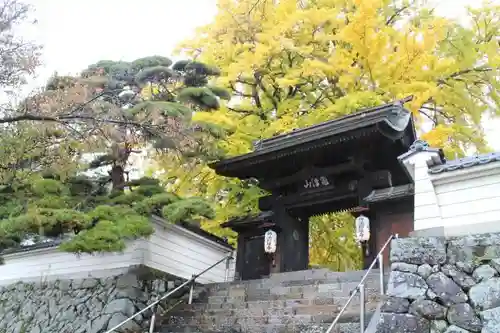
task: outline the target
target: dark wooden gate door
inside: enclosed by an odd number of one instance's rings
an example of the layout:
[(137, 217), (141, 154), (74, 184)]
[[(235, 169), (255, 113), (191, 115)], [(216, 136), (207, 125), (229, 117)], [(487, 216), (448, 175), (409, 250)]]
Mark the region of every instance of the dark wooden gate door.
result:
[[(409, 213), (395, 213), (391, 214), (388, 214), (383, 217), (380, 222), (379, 229), (377, 236), (377, 253), (382, 246), (387, 240), (391, 234), (393, 235), (398, 234), (399, 237), (408, 237), (409, 233), (413, 230), (413, 214)], [(389, 245), (383, 253), (384, 261), (384, 266), (390, 266), (390, 247)]]
[(255, 236), (247, 238), (245, 242), (244, 257), (244, 265), (242, 273), (242, 280), (247, 280), (258, 279), (269, 276), (270, 272), (270, 263), (269, 258), (264, 249), (264, 236), (263, 235), (259, 236)]

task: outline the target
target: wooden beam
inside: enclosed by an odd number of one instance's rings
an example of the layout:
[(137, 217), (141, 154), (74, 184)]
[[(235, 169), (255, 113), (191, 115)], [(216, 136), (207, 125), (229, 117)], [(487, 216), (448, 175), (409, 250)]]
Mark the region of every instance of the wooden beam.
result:
[(307, 167), (292, 175), (284, 177), (278, 179), (274, 179), (266, 181), (259, 181), (259, 187), (269, 191), (272, 191), (280, 188), (306, 179), (312, 177), (329, 176), (333, 176), (341, 174), (347, 172), (352, 171), (360, 173), (360, 174), (364, 172), (364, 167), (363, 169), (364, 160), (354, 159), (351, 161), (332, 166), (326, 167)]

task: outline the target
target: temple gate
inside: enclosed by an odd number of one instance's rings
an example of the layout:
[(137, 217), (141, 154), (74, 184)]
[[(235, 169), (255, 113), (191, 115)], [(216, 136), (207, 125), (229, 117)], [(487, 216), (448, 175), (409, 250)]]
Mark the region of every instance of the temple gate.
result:
[[(350, 211), (355, 217), (361, 213), (370, 219), (371, 237), (367, 244), (368, 250), (364, 260), (366, 266), (372, 262), (378, 250), (393, 232), (405, 236), (413, 230), (413, 183), (405, 168), (398, 162), (398, 157), (409, 150), (416, 137), (411, 113), (399, 102), (361, 110), (354, 114), (257, 142), (250, 153), (213, 163), (211, 167), (220, 175), (245, 179), (256, 179), (260, 187), (271, 194), (259, 199), (259, 209), (263, 212), (259, 215), (239, 218), (227, 222), (223, 225), (238, 232), (236, 272), (242, 280), (261, 278), (275, 272), (285, 272), (309, 269), (309, 217), (329, 212)], [(264, 235), (267, 230), (274, 230), (277, 234), (277, 249), (274, 257), (264, 252)]]

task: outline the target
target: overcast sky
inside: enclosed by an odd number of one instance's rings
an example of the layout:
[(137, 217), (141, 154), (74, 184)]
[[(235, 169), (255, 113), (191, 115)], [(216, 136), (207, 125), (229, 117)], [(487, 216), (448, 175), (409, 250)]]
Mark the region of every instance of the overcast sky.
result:
[[(193, 34), (195, 27), (210, 22), (216, 11), (216, 0), (147, 0), (135, 1), (113, 0), (87, 0), (83, 1), (53, 0), (29, 0), (36, 8), (35, 15), (39, 22), (35, 28), (25, 29), (24, 34), (31, 39), (35, 39), (44, 45), (44, 66), (39, 72), (39, 78), (34, 82), (43, 83), (49, 75), (55, 71), (61, 74), (76, 73), (92, 63), (102, 59), (119, 60), (133, 60), (137, 58), (156, 54), (168, 56), (179, 42)], [(466, 5), (472, 5), (482, 2), (479, 0), (434, 0), (437, 4), (437, 9), (440, 14), (450, 17), (458, 18), (463, 17)], [(500, 150), (500, 131), (490, 131), (489, 140), (496, 150)]]

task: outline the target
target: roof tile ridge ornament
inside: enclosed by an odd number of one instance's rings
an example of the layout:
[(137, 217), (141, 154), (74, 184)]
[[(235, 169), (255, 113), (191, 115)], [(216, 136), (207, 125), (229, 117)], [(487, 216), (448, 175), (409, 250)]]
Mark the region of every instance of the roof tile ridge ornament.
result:
[(398, 107), (403, 107), (404, 105), (405, 104), (413, 100), (414, 96), (412, 95), (410, 95), (402, 99), (392, 101), (392, 105)]
[(410, 156), (416, 153), (423, 152), (425, 152), (438, 153), (441, 160), (439, 164), (443, 164), (447, 163), (446, 159), (445, 158), (443, 150), (439, 148), (435, 148), (430, 146), (427, 141), (420, 139), (416, 139), (413, 143), (409, 148), (408, 152), (405, 153), (399, 157), (400, 160)]
[(418, 140), (415, 140), (411, 146), (410, 145), (409, 151), (413, 152), (417, 152), (428, 151), (432, 150), (429, 145), (428, 142), (425, 141), (420, 139), (416, 139)]
[(405, 103), (413, 101), (414, 97), (414, 95), (410, 95), (398, 101), (401, 102), (402, 104), (406, 104)]
[(403, 164), (407, 173), (410, 178), (414, 180), (414, 176), (415, 166), (419, 159), (415, 156), (422, 153), (428, 156), (423, 156), (424, 159), (427, 166), (427, 171), (430, 173), (434, 173), (434, 170), (445, 168), (447, 162), (442, 149), (430, 147), (427, 141), (420, 139), (416, 139), (413, 143), (409, 148), (407, 152), (399, 156), (398, 157), (399, 162)]

